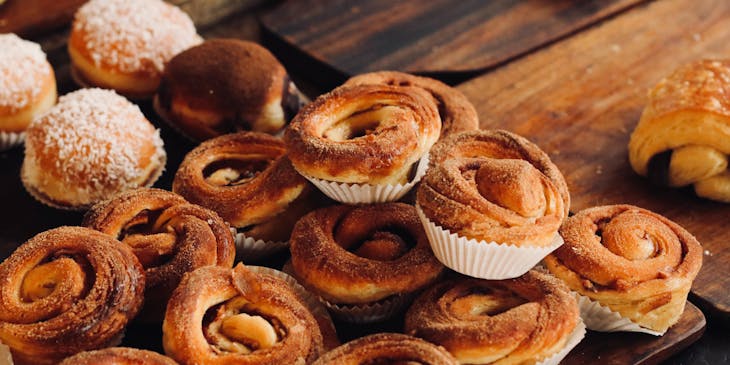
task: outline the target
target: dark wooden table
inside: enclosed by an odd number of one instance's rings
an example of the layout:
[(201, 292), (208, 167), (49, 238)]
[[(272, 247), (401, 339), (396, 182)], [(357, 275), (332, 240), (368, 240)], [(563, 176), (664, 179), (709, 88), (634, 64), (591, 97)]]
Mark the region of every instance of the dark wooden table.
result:
[[(730, 15), (723, 0), (656, 0), (516, 1), (496, 0), (488, 3), (467, 0), (456, 5), (449, 1), (415, 2), (364, 1), (356, 4), (344, 0), (273, 2), (251, 7), (260, 1), (238, 2), (214, 1), (216, 7), (199, 14), (200, 0), (175, 0), (192, 12), (204, 37), (234, 37), (259, 41), (274, 51), (290, 71), (300, 88), (312, 98), (330, 89), (351, 74), (384, 68), (418, 72), (437, 77), (460, 88), (477, 105), (483, 128), (498, 127), (511, 129), (539, 142), (567, 175), (577, 210), (598, 202), (612, 202), (614, 196), (578, 180), (597, 173), (596, 166), (573, 169), (575, 153), (559, 147), (565, 144), (549, 125), (567, 123), (565, 117), (578, 110), (584, 118), (599, 118), (604, 114), (623, 121), (617, 128), (633, 128), (647, 88), (672, 66), (697, 56), (730, 56), (730, 48), (724, 47)], [(0, 222), (0, 260), (8, 256), (17, 246), (35, 234), (58, 225), (79, 225), (82, 214), (51, 209), (34, 201), (21, 187), (18, 176), (22, 157), (22, 148), (0, 153), (0, 203), (4, 208)], [(36, 12), (33, 7), (49, 0), (24, 0), (28, 14), (18, 14), (20, 0), (9, 0), (5, 8), (0, 8), (0, 30), (18, 31), (42, 44), (57, 72), (60, 95), (76, 88), (70, 80), (65, 44), (69, 11), (83, 1), (49, 1), (57, 12)], [(722, 306), (723, 300), (730, 302), (728, 278), (718, 278), (719, 282), (707, 296), (702, 292), (691, 298), (705, 313), (708, 327), (696, 342), (668, 359), (667, 364), (717, 364), (730, 362), (730, 350), (727, 346), (729, 320)], [(714, 215), (729, 217), (727, 207), (698, 200), (685, 191), (675, 192), (647, 187), (642, 180), (630, 175), (629, 182), (641, 187), (651, 198), (637, 198), (641, 203), (662, 210), (652, 199), (678, 199), (698, 209), (710, 209)], [(193, 146), (164, 125), (159, 123), (169, 156), (167, 170), (156, 186), (167, 189), (180, 160)], [(131, 333), (148, 333), (142, 337), (127, 337), (124, 344), (159, 349), (159, 344), (148, 339), (157, 337), (159, 329), (136, 326)], [(597, 93), (576, 92), (572, 87), (596, 72), (610, 88), (595, 87)], [(631, 74), (632, 86), (621, 89), (613, 79), (616, 72)], [(383, 328), (375, 326), (345, 331), (343, 340)], [(608, 131), (602, 144), (623, 143), (623, 135)], [(618, 338), (593, 334), (593, 341), (612, 347)], [(600, 173), (624, 172), (620, 164), (600, 166)], [(148, 102), (139, 105), (153, 123), (158, 121)], [(583, 350), (586, 360), (599, 355), (601, 346)], [(625, 149), (622, 145), (608, 153), (624, 159)], [(621, 363), (622, 357), (607, 357), (601, 363)], [(285, 255), (266, 262), (273, 266), (283, 263)], [(716, 273), (705, 268), (702, 273), (708, 282)], [(396, 320), (384, 328), (397, 331), (400, 325)], [(669, 30), (660, 27), (673, 21), (679, 25)], [(592, 128), (578, 125), (575, 130), (580, 134)], [(727, 237), (730, 233), (723, 226), (718, 233)], [(567, 111), (555, 106), (570, 103)], [(722, 252), (719, 242), (712, 245)], [(640, 49), (642, 41), (649, 49)]]

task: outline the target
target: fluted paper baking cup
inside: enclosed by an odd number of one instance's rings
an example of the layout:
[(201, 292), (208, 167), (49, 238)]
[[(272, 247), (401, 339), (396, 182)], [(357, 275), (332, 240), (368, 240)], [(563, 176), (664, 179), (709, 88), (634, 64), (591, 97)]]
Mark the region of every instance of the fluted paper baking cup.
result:
[(560, 351), (553, 355), (537, 363), (536, 365), (557, 365), (567, 356), (570, 351), (578, 345), (585, 336), (586, 332), (586, 327), (583, 321), (579, 318), (575, 328), (571, 333), (568, 338), (564, 347)]
[(574, 292), (577, 301), (580, 309), (580, 314), (588, 328), (595, 331), (606, 332), (638, 332), (650, 334), (656, 336), (661, 336), (667, 331), (659, 332), (643, 327), (627, 318), (621, 316), (620, 313), (614, 311), (600, 303), (578, 293)]
[(518, 246), (502, 243), (481, 241), (460, 236), (437, 225), (426, 217), (421, 208), (417, 204), (416, 209), (425, 230), (434, 254), (441, 263), (455, 271), (469, 276), (483, 279), (496, 280), (508, 279), (521, 276), (532, 268), (546, 256), (563, 244), (563, 238), (556, 233), (550, 245), (545, 247), (529, 246)]
[(9, 347), (1, 342), (0, 343), (0, 365), (13, 365), (12, 355)]
[(394, 295), (378, 301), (370, 303), (354, 304), (340, 304), (332, 303), (320, 297), (320, 301), (329, 309), (332, 316), (342, 321), (355, 324), (362, 324), (380, 322), (392, 318), (406, 308), (410, 302), (412, 295)]
[(424, 176), (429, 164), (429, 157), (427, 153), (419, 160), (414, 177), (407, 184), (398, 184), (394, 185), (388, 184), (378, 185), (341, 183), (317, 178), (301, 174), (307, 179), (315, 185), (319, 190), (332, 199), (345, 204), (356, 204), (379, 203), (397, 201), (410, 191)]
[(0, 151), (8, 150), (23, 144), (25, 133), (23, 132), (10, 132), (0, 131)]
[(288, 241), (266, 241), (246, 236), (243, 232), (235, 234), (235, 244), (237, 252), (237, 255), (242, 261), (247, 262), (258, 260), (270, 256), (287, 248), (289, 244)]

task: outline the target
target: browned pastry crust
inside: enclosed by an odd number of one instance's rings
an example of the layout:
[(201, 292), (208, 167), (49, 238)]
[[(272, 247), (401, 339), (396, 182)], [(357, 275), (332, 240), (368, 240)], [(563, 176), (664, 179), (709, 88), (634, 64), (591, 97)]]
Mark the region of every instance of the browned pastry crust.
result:
[(176, 288), (184, 273), (191, 271), (201, 266), (215, 265), (231, 268), (235, 257), (235, 247), (232, 233), (228, 225), (214, 212), (194, 204), (190, 204), (177, 194), (159, 189), (142, 188), (120, 194), (107, 201), (95, 205), (87, 214), (84, 220), (84, 226), (109, 234), (129, 246), (144, 266), (147, 280), (145, 313), (152, 317), (161, 317), (166, 302), (172, 291)]
[(322, 338), (318, 325), (311, 313), (284, 281), (269, 275), (255, 274), (240, 264), (234, 269), (208, 266), (186, 274), (170, 300), (163, 325), (163, 345), (167, 354), (182, 364), (255, 364), (259, 365), (298, 364), (310, 363), (320, 355), (323, 349)]
[(82, 227), (61, 227), (38, 234), (22, 245), (0, 265), (0, 333), (0, 340), (11, 348), (14, 360), (18, 364), (53, 364), (68, 356), (81, 351), (106, 347), (118, 343), (128, 322), (136, 315), (142, 304), (145, 279), (143, 269), (130, 249), (108, 235)]
[(267, 238), (272, 236), (271, 231), (275, 230), (285, 236), (283, 240), (287, 240), (296, 219), (280, 220), (285, 226), (275, 223), (273, 227), (254, 227), (275, 220), (289, 210), (291, 204), (298, 211), (297, 218), (309, 211), (294, 201), (303, 202), (310, 189), (309, 183), (295, 171), (286, 155), (286, 147), (282, 141), (269, 135), (252, 132), (240, 132), (222, 136), (206, 141), (186, 155), (177, 172), (173, 184), (173, 190), (192, 202), (214, 210), (235, 227), (248, 229), (248, 233), (255, 238)]
[(577, 304), (567, 287), (558, 280), (547, 274), (532, 270), (519, 278), (497, 281), (491, 281), (464, 277), (436, 284), (421, 295), (407, 312), (405, 322), (405, 332), (445, 347), (460, 363), (479, 364), (491, 363), (498, 364), (518, 364), (533, 363), (544, 359), (561, 350), (578, 323), (579, 313)]
[(344, 85), (381, 84), (403, 86), (412, 86), (424, 89), (431, 94), (437, 103), (442, 124), (440, 140), (451, 134), (479, 129), (479, 122), (476, 110), (463, 93), (435, 79), (394, 71), (380, 71), (355, 76), (346, 81)]
[(244, 130), (273, 133), (281, 129), (298, 112), (301, 102), (298, 91), (289, 78), (285, 69), (269, 51), (255, 43), (234, 39), (210, 39), (175, 56), (166, 67), (157, 96), (157, 105), (171, 122), (185, 134), (197, 140), (203, 140), (235, 131)]
[(319, 209), (303, 217), (295, 226), (291, 239), (292, 267), (297, 278), (301, 279), (302, 284), (331, 303), (356, 304), (373, 302), (395, 295), (412, 293), (432, 283), (442, 273), (443, 267), (433, 255), (424, 231), (413, 207), (400, 203), (388, 203), (355, 207), (342, 205)]
[(440, 117), (433, 97), (421, 88), (381, 85), (360, 85), (356, 86), (342, 86), (317, 98), (298, 113), (285, 133), (285, 139), (293, 165), (299, 172), (315, 178), (346, 183), (373, 184), (387, 184), (406, 183), (413, 164), (424, 155), (437, 140), (441, 129)]
[(662, 332), (677, 321), (682, 313), (690, 287), (702, 264), (702, 248), (698, 241), (686, 230), (664, 217), (644, 209), (628, 205), (613, 205), (586, 209), (567, 219), (560, 231), (566, 243), (544, 259), (545, 264), (552, 273), (566, 282), (571, 289), (600, 303), (643, 326)]
[(116, 347), (99, 350), (82, 352), (63, 360), (59, 365), (177, 365), (175, 361), (165, 356), (155, 352), (132, 348)]
[(441, 347), (411, 336), (394, 333), (379, 333), (357, 339), (347, 343), (325, 354), (316, 361), (313, 365), (350, 365), (373, 364), (404, 364), (453, 365), (459, 364), (448, 352)]
[(417, 194), (417, 203), (428, 218), (438, 225), (454, 233), (474, 239), (519, 245), (543, 246), (550, 245), (560, 225), (567, 215), (570, 202), (567, 186), (561, 173), (540, 148), (521, 136), (506, 131), (496, 130), (466, 132), (453, 135), (439, 143), (431, 152), (431, 166), (422, 181)]

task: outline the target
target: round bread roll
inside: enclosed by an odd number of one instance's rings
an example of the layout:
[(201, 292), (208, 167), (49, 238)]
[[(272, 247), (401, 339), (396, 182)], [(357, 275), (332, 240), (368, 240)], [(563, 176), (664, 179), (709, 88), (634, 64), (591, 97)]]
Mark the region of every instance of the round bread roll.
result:
[(142, 186), (150, 186), (156, 181), (165, 165), (166, 155), (159, 133), (146, 119), (138, 107), (112, 91), (99, 89), (83, 89), (61, 97), (58, 104), (42, 117), (33, 122), (27, 130), (25, 157), (20, 175), (27, 191), (44, 204), (60, 208), (82, 210), (119, 192)]

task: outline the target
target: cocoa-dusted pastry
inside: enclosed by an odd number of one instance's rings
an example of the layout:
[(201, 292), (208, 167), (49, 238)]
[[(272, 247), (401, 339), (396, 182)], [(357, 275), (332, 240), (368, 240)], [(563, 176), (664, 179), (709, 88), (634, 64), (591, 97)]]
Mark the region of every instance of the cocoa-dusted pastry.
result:
[(450, 354), (441, 347), (411, 336), (394, 333), (379, 333), (360, 338), (347, 343), (325, 354), (316, 361), (313, 365), (350, 365), (373, 364), (417, 364), (440, 365), (455, 365), (459, 363)]
[[(614, 205), (586, 209), (567, 219), (560, 231), (566, 243), (545, 259), (545, 264), (554, 275), (566, 282), (571, 289), (646, 328), (659, 332), (663, 332), (678, 321), (683, 311), (688, 293), (702, 263), (702, 249), (700, 244), (689, 232), (670, 220), (644, 209), (628, 205)], [(591, 322), (587, 320), (588, 327), (592, 328)]]
[(21, 172), (21, 177), (26, 190), (41, 202), (57, 208), (82, 210), (117, 193), (138, 187), (152, 185), (160, 175), (165, 165), (166, 155), (159, 133), (144, 116), (138, 107), (112, 91), (99, 89), (83, 89), (61, 96), (59, 103), (43, 116), (32, 123), (26, 133), (25, 156)]
[(486, 131), (456, 133), (439, 143), (431, 152), (431, 165), (417, 192), (417, 205), (437, 257), (448, 266), (467, 275), (490, 279), (504, 279), (521, 275), (561, 243), (557, 231), (563, 220), (567, 216), (570, 199), (565, 181), (559, 170), (539, 147), (521, 136), (502, 130)]
[(258, 365), (299, 364), (312, 363), (323, 351), (322, 337), (315, 319), (306, 307), (284, 281), (269, 275), (255, 274), (240, 264), (234, 270), (213, 266), (203, 267), (185, 275), (182, 281), (171, 297), (163, 325), (163, 343), (166, 354), (182, 364), (254, 364)]
[(692, 185), (698, 196), (722, 202), (730, 202), (730, 172), (728, 168), (728, 156), (730, 152), (730, 100), (727, 96), (730, 91), (730, 60), (701, 60), (682, 66), (657, 84), (648, 96), (649, 100), (629, 143), (629, 159), (632, 167), (638, 174), (649, 177), (652, 182), (665, 186), (678, 187)]
[(83, 227), (61, 227), (38, 234), (22, 245), (0, 265), (0, 325), (0, 341), (10, 347), (16, 364), (54, 364), (66, 357), (81, 351), (111, 346), (119, 343), (126, 325), (137, 313), (142, 304), (145, 281), (144, 271), (131, 250), (108, 235)]
[(79, 353), (64, 360), (58, 365), (178, 365), (175, 361), (165, 356), (158, 353), (146, 350), (132, 348), (118, 347), (113, 347), (100, 350), (88, 351)]
[(224, 134), (242, 130), (271, 133), (281, 130), (294, 116), (303, 102), (303, 98), (279, 61), (266, 49), (255, 43), (236, 39), (211, 39), (182, 53), (172, 59), (165, 70), (161, 85), (155, 98), (155, 106), (158, 113), (174, 127), (190, 138), (200, 141)]
[[(309, 183), (295, 171), (286, 155), (286, 147), (282, 141), (267, 134), (251, 132), (241, 132), (222, 136), (206, 141), (186, 155), (177, 172), (173, 184), (173, 191), (180, 194), (190, 201), (207, 207), (217, 212), (243, 235), (281, 248), (286, 247), (276, 242), (287, 242), (295, 222), (317, 204), (312, 201), (313, 195)], [(255, 251), (270, 251), (265, 247), (255, 250), (245, 250), (239, 254), (246, 260), (250, 254), (259, 254)], [(239, 237), (236, 242), (241, 250), (245, 238)]]
[(444, 347), (462, 364), (524, 364), (541, 362), (555, 355), (557, 363), (578, 343), (586, 332), (580, 320), (578, 307), (568, 288), (558, 280), (547, 274), (533, 270), (518, 278), (498, 281), (461, 277), (436, 284), (421, 295), (408, 310), (405, 320), (405, 332)]
[(370, 322), (390, 317), (407, 304), (410, 295), (435, 281), (443, 270), (443, 266), (438, 262), (429, 248), (427, 239), (413, 207), (402, 203), (387, 203), (375, 205), (353, 206), (340, 205), (319, 209), (303, 217), (295, 226), (291, 239), (291, 264), (294, 276), (299, 279), (301, 284), (321, 297), (337, 317), (353, 322)]
[(200, 206), (188, 203), (179, 195), (161, 189), (141, 188), (119, 194), (92, 207), (85, 217), (83, 225), (110, 235), (130, 247), (145, 269), (146, 276), (145, 311), (146, 316), (158, 320), (162, 317), (167, 300), (182, 278), (183, 274), (202, 266), (213, 265), (232, 268), (235, 256), (235, 249), (233, 235), (228, 225), (214, 212)]
[(68, 50), (72, 65), (72, 76), (79, 85), (114, 89), (125, 96), (135, 98), (147, 98), (152, 96), (160, 83), (161, 76), (167, 62), (176, 54), (201, 42), (194, 25), (189, 16), (178, 8), (161, 0), (91, 0), (79, 8), (75, 15), (68, 43)]
[(0, 34), (0, 151), (19, 145), (23, 140), (23, 133), (31, 122), (55, 104), (57, 96), (55, 75), (53, 69), (46, 59), (46, 55), (38, 44), (21, 39), (14, 34)]
[(463, 93), (435, 79), (394, 71), (381, 71), (358, 75), (347, 80), (344, 85), (381, 84), (403, 86), (411, 86), (424, 89), (431, 94), (437, 103), (442, 124), (440, 140), (453, 133), (475, 130), (479, 129), (479, 122), (476, 110)]

